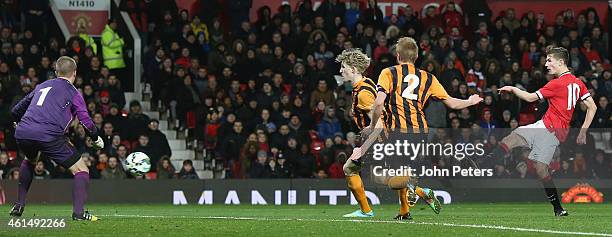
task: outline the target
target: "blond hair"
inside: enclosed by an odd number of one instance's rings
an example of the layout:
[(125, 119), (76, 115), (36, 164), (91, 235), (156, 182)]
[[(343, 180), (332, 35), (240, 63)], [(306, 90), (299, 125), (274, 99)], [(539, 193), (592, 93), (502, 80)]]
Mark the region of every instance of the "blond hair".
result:
[(359, 49), (357, 48), (353, 48), (349, 49), (343, 50), (341, 54), (336, 57), (336, 62), (343, 63), (344, 63), (348, 66), (355, 67), (359, 73), (361, 73), (365, 72), (368, 67), (369, 67), (371, 59), (364, 53)]
[(77, 66), (76, 62), (73, 58), (66, 56), (61, 56), (56, 62), (55, 68), (56, 72), (57, 75), (63, 77), (70, 77), (77, 70)]
[(396, 42), (395, 49), (396, 51), (399, 56), (399, 60), (403, 62), (415, 63), (416, 60), (418, 56), (418, 46), (416, 42), (413, 38), (409, 37), (403, 37), (399, 39), (398, 38), (397, 44)]

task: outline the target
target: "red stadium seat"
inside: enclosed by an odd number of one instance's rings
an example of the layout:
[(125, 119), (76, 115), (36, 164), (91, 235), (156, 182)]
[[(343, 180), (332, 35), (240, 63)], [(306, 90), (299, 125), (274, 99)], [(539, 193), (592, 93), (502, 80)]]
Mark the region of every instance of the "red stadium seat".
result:
[(5, 139), (5, 136), (3, 131), (0, 131), (0, 143), (3, 143)]
[(145, 174), (145, 179), (150, 180), (156, 180), (157, 176), (157, 173), (155, 172), (149, 172)]

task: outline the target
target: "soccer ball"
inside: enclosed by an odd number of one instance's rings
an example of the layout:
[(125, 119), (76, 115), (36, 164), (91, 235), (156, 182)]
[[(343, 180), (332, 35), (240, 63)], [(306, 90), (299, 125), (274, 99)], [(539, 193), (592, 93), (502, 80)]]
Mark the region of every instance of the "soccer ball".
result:
[(145, 153), (141, 152), (134, 152), (130, 154), (129, 154), (126, 159), (126, 167), (128, 171), (132, 174), (136, 176), (141, 176), (143, 175), (150, 170), (151, 166), (151, 162), (150, 159)]

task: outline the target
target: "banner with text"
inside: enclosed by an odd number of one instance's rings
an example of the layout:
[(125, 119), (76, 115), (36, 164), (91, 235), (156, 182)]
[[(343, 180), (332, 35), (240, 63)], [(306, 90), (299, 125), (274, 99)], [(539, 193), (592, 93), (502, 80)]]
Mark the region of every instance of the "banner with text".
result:
[[(90, 184), (88, 203), (164, 203), (178, 205), (210, 205), (214, 204), (227, 205), (333, 205), (356, 204), (355, 198), (347, 188), (345, 179), (257, 179), (251, 180), (92, 180)], [(421, 180), (422, 185), (433, 189), (438, 199), (445, 204), (461, 202), (542, 202), (546, 200), (539, 181), (532, 179), (474, 179), (454, 180), (449, 182), (429, 179)], [(608, 202), (607, 197), (612, 194), (612, 180), (595, 180), (561, 179), (555, 181), (564, 202), (589, 203), (597, 203)], [(28, 203), (71, 203), (72, 180), (34, 180), (28, 195)], [(365, 181), (366, 195), (373, 205), (398, 203), (397, 191), (388, 188), (387, 186)], [(17, 181), (0, 180), (0, 195), (5, 197), (3, 205), (13, 203), (17, 198)]]
[(53, 2), (59, 11), (71, 35), (75, 35), (79, 32), (85, 32), (90, 35), (95, 36), (100, 36), (110, 16), (111, 1), (89, 0), (54, 0)]

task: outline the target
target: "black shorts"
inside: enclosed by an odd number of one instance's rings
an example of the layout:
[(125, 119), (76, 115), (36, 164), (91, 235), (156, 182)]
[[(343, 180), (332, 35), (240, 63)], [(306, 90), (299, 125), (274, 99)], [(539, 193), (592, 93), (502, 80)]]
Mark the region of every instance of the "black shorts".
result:
[(38, 159), (39, 152), (43, 154), (67, 169), (71, 167), (80, 159), (81, 155), (77, 151), (74, 146), (70, 143), (67, 137), (61, 137), (52, 141), (41, 141), (26, 139), (17, 139), (17, 143), (19, 148), (25, 155), (28, 160), (33, 161)]

